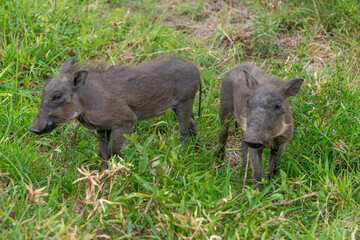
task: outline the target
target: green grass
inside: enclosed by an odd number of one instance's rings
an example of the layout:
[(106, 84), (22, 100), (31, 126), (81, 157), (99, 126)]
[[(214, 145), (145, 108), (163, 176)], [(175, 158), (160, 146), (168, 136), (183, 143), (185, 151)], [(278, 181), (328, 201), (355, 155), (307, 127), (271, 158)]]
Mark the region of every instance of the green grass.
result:
[[(90, 5), (85, 1), (58, 0), (54, 1), (0, 0), (0, 119), (0, 239), (145, 239), (209, 239), (218, 236), (226, 239), (360, 239), (360, 203), (359, 87), (359, 6), (355, 0), (333, 1), (246, 1), (198, 1), (194, 4), (177, 1), (96, 1)], [(27, 131), (37, 111), (40, 102), (41, 88), (47, 77), (56, 74), (64, 60), (73, 55), (79, 60), (93, 59), (106, 61), (110, 64), (136, 64), (164, 54), (176, 54), (191, 60), (201, 68), (203, 87), (202, 118), (196, 118), (204, 147), (196, 151), (193, 143), (182, 149), (179, 145), (176, 115), (169, 111), (160, 117), (141, 122), (135, 125), (122, 152), (127, 170), (119, 170), (103, 189), (96, 186), (91, 190), (91, 179), (95, 179), (100, 160), (97, 156), (97, 135), (74, 122), (58, 128), (50, 134), (37, 136)], [(306, 81), (298, 95), (291, 98), (294, 122), (296, 131), (283, 156), (278, 174), (259, 190), (252, 190), (250, 170), (244, 186), (244, 171), (240, 167), (239, 149), (240, 135), (233, 128), (228, 157), (223, 162), (213, 156), (217, 145), (219, 123), (217, 115), (220, 84), (227, 71), (241, 62), (252, 62), (286, 81), (301, 76)], [(88, 180), (74, 182), (85, 175), (89, 170)]]

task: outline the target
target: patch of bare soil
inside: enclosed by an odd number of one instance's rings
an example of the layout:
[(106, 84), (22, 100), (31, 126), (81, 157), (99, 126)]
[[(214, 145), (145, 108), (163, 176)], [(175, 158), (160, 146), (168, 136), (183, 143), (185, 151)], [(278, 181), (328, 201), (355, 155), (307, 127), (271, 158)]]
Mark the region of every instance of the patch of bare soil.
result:
[(229, 159), (231, 162), (231, 166), (234, 167), (239, 167), (242, 162), (241, 151), (241, 141), (236, 140), (229, 136), (226, 146), (227, 151), (226, 154), (226, 159)]
[[(244, 3), (239, 1), (223, 0), (206, 1), (196, 0), (192, 1), (170, 0), (157, 2), (155, 7), (159, 10), (158, 16), (164, 16), (163, 20), (164, 24), (177, 30), (181, 30), (191, 43), (196, 38), (196, 44), (212, 46), (208, 51), (209, 56), (220, 50), (223, 57), (217, 64), (220, 68), (230, 62), (235, 57), (235, 61), (245, 61), (250, 62), (255, 58), (262, 58), (281, 64), (280, 68), (287, 68), (283, 71), (291, 71), (292, 66), (306, 57), (306, 71), (311, 72), (322, 71), (328, 63), (336, 59), (336, 54), (344, 50), (331, 44), (329, 39), (321, 32), (311, 40), (305, 39), (301, 33), (301, 29), (293, 29), (292, 32), (284, 31), (278, 33), (272, 45), (276, 46), (276, 51), (271, 53), (266, 51), (260, 55), (251, 45), (253, 34), (249, 26), (254, 22), (255, 13)], [(281, 6), (276, 1), (269, 4), (264, 4), (264, 8), (278, 8)], [(121, 57), (122, 62), (126, 62), (130, 59), (135, 60), (133, 55), (128, 56), (125, 50), (125, 55)], [(136, 43), (131, 43), (124, 48), (133, 48), (138, 44)], [(298, 56), (298, 50), (303, 47), (302, 52), (303, 56)], [(237, 43), (241, 45), (241, 51), (234, 47)], [(222, 36), (217, 38), (215, 43), (212, 42), (216, 36)], [(294, 31), (300, 31), (298, 35), (294, 34)], [(291, 25), (288, 29), (292, 29)]]
[[(336, 52), (339, 50), (334, 48), (330, 46), (330, 41), (319, 35), (314, 38), (306, 47), (307, 49), (304, 55), (308, 61), (308, 71), (314, 71), (321, 70), (325, 67), (327, 63), (331, 62), (336, 56)], [(294, 63), (298, 62), (301, 59), (295, 51), (300, 47), (300, 43), (304, 41), (303, 37), (299, 36), (289, 36), (287, 37), (279, 36), (275, 44), (282, 47), (284, 51), (280, 54), (275, 54), (274, 58), (275, 57), (281, 62), (286, 62), (286, 64), (290, 60)], [(290, 54), (292, 54), (291, 59), (290, 58)]]
[(179, 11), (179, 8), (185, 9), (189, 8), (190, 9), (195, 5), (199, 4), (199, 1), (193, 1), (186, 3), (181, 3), (177, 0), (166, 2), (168, 15), (164, 23), (179, 30), (184, 30), (184, 33), (188, 35), (191, 38), (195, 37), (200, 42), (208, 41), (214, 38), (217, 32), (222, 30), (222, 28), (228, 29), (229, 28), (238, 28), (236, 27), (244, 28), (244, 26), (249, 20), (249, 9), (246, 5), (238, 3), (233, 3), (230, 1), (206, 1), (200, 10), (193, 10), (197, 12), (186, 13), (187, 10)]
[(236, 129), (234, 129), (230, 130), (228, 139), (225, 147), (226, 151), (225, 159), (229, 160), (232, 168), (239, 168), (242, 162), (241, 151), (241, 137), (242, 135), (240, 126)]
[[(240, 59), (248, 61), (258, 56), (250, 44), (252, 34), (249, 26), (252, 20), (251, 17), (253, 13), (248, 6), (243, 3), (234, 3), (230, 1), (207, 1), (203, 6), (202, 10), (197, 13), (181, 13), (178, 8), (185, 8), (184, 3), (181, 3), (177, 0), (167, 1), (164, 7), (168, 15), (164, 21), (166, 25), (173, 27), (178, 30), (183, 30), (184, 34), (189, 37), (190, 42), (194, 38), (201, 43), (210, 44), (211, 40), (219, 33), (225, 36), (223, 39), (215, 44), (220, 48), (225, 47), (224, 57), (228, 56), (232, 58), (236, 43), (241, 42), (241, 52), (236, 53)], [(303, 39), (299, 36), (288, 36), (284, 33), (278, 36), (274, 44), (278, 47), (279, 51), (275, 52), (272, 56), (266, 53), (261, 57), (269, 59), (273, 58), (281, 62), (289, 62), (288, 56), (295, 50), (299, 48), (299, 44)], [(192, 3), (188, 3), (189, 7), (198, 4), (198, 0)], [(227, 64), (228, 61), (223, 61), (219, 65)], [(209, 54), (215, 50), (209, 48)]]
[[(260, 57), (282, 63), (288, 63), (284, 66), (300, 61), (303, 56), (298, 56), (297, 52), (305, 40), (302, 34), (297, 35), (283, 31), (278, 34), (273, 44), (278, 50), (271, 54), (266, 52), (260, 56), (251, 46), (250, 42), (252, 35), (249, 25), (251, 24), (253, 13), (248, 6), (243, 3), (234, 3), (231, 1), (206, 1), (200, 10), (194, 10), (195, 12), (180, 11), (179, 9), (194, 9), (194, 6), (199, 6), (199, 1), (195, 1), (187, 3), (181, 2), (178, 0), (170, 0), (163, 3), (167, 13), (164, 23), (179, 30), (183, 30), (184, 34), (189, 37), (189, 41), (195, 38), (198, 42), (208, 44), (219, 33), (227, 36), (216, 44), (220, 47), (225, 46), (224, 56), (230, 55), (234, 50), (235, 44), (241, 42), (241, 52), (237, 53), (240, 59), (248, 61), (254, 58)], [(312, 39), (310, 43), (306, 43), (306, 50), (305, 55), (308, 62), (305, 70), (309, 72), (320, 71), (324, 69), (327, 63), (335, 60), (337, 53), (342, 51), (330, 45), (330, 40), (326, 39), (323, 35), (318, 35)], [(226, 65), (227, 61), (221, 63)], [(214, 50), (209, 49), (209, 53)]]

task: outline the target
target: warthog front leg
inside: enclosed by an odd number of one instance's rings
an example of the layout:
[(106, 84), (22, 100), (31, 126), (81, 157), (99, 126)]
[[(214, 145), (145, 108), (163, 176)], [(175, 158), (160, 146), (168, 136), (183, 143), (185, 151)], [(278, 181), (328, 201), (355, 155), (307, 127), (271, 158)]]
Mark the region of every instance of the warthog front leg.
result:
[(102, 170), (103, 169), (107, 169), (108, 165), (107, 161), (114, 155), (119, 155), (117, 156), (121, 157), (121, 148), (123, 145), (126, 139), (123, 134), (130, 134), (130, 131), (133, 124), (127, 124), (122, 126), (114, 128), (111, 130), (98, 130), (99, 136), (100, 134), (99, 147), (99, 155), (103, 160), (100, 166)]
[(110, 154), (111, 156), (116, 155), (121, 156), (121, 148), (123, 145), (126, 139), (124, 135), (125, 134), (130, 134), (131, 128), (133, 124), (126, 124), (112, 129), (110, 143), (111, 143), (110, 148)]
[(241, 147), (241, 152), (242, 160), (241, 167), (246, 167), (246, 166), (248, 162), (248, 156), (247, 158), (248, 152), (248, 147), (246, 143), (245, 144), (244, 140), (242, 140)]
[(280, 158), (283, 153), (285, 149), (285, 144), (282, 145), (278, 148), (280, 149), (271, 149), (268, 166), (266, 170), (267, 178), (267, 180), (271, 179), (276, 173), (276, 167), (278, 166)]
[(219, 112), (220, 124), (221, 128), (219, 136), (219, 145), (217, 150), (215, 154), (218, 157), (223, 159), (225, 154), (225, 146), (228, 138), (229, 132), (230, 123), (233, 121), (233, 116), (231, 112), (225, 110), (220, 106)]
[(253, 178), (254, 184), (259, 184), (255, 187), (257, 188), (261, 186), (261, 182), (264, 177), (262, 162), (262, 155), (263, 149), (261, 148), (257, 149), (253, 148), (248, 148), (248, 160), (250, 160), (252, 164), (253, 172)]
[(107, 169), (108, 167), (107, 161), (110, 159), (110, 150), (109, 141), (110, 143), (111, 130), (98, 130), (99, 138), (99, 155), (103, 160), (100, 165), (101, 169)]

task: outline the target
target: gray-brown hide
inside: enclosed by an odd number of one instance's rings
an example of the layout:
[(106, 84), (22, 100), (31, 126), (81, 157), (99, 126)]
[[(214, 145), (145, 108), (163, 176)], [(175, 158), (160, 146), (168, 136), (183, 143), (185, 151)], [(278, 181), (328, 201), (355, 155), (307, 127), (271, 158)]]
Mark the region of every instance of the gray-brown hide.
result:
[(264, 148), (269, 148), (271, 151), (268, 165), (266, 172), (268, 180), (275, 173), (274, 171), (279, 162), (279, 159), (285, 149), (285, 145), (292, 136), (293, 128), (293, 122), (287, 98), (297, 94), (304, 80), (302, 79), (295, 79), (288, 82), (283, 86), (276, 77), (268, 75), (255, 66), (247, 64), (234, 67), (225, 77), (221, 86), (219, 115), (221, 126), (219, 141), (219, 148), (216, 155), (223, 157), (229, 130), (229, 126), (234, 117), (241, 126), (243, 132), (242, 137), (241, 154), (243, 159), (242, 166), (246, 166), (248, 159), (250, 159), (253, 167), (254, 183), (261, 182), (264, 177), (262, 165), (262, 153)]
[[(87, 128), (97, 130), (100, 136), (99, 145), (99, 156), (106, 161), (114, 154), (120, 155), (120, 149), (125, 140), (124, 134), (129, 134), (132, 126), (138, 121), (158, 116), (169, 109), (173, 109), (179, 121), (180, 143), (188, 137), (195, 137), (198, 131), (192, 112), (193, 104), (197, 89), (201, 87), (199, 70), (193, 63), (175, 56), (163, 56), (142, 64), (134, 66), (115, 66), (107, 70), (102, 69), (94, 65), (89, 68), (89, 64), (75, 63), (75, 56), (65, 61), (59, 75), (53, 78), (44, 85), (40, 108), (29, 130), (37, 134), (50, 132), (56, 127), (76, 119)], [(104, 160), (100, 166), (107, 169), (107, 164)], [(199, 104), (199, 115), (200, 111), (200, 99)]]

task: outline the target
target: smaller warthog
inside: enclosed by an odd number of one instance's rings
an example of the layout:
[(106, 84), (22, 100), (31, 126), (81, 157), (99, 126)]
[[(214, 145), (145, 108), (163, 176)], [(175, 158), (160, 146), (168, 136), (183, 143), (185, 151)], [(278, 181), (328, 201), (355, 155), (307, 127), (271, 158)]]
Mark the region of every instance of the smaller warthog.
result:
[(253, 172), (254, 183), (260, 183), (264, 177), (262, 161), (262, 153), (264, 148), (271, 149), (268, 166), (266, 170), (267, 178), (270, 179), (275, 173), (275, 169), (284, 150), (286, 144), (292, 136), (293, 130), (293, 122), (289, 104), (287, 98), (297, 94), (304, 80), (302, 79), (294, 79), (282, 85), (276, 77), (268, 75), (255, 66), (247, 64), (234, 67), (225, 77), (221, 85), (219, 116), (221, 125), (219, 141), (219, 148), (217, 152), (218, 157), (224, 157), (225, 146), (228, 136), (229, 126), (234, 117), (241, 126), (243, 132), (242, 137), (241, 154), (243, 159), (242, 166), (246, 166), (249, 158), (251, 160)]
[[(124, 134), (129, 134), (132, 126), (138, 121), (158, 116), (170, 109), (174, 110), (179, 123), (180, 143), (189, 137), (195, 137), (198, 130), (192, 111), (194, 100), (197, 90), (200, 85), (199, 116), (201, 107), (201, 86), (199, 70), (193, 63), (175, 56), (165, 56), (155, 58), (148, 62), (134, 66), (114, 66), (107, 70), (96, 63), (75, 63), (75, 56), (64, 62), (59, 74), (47, 82), (44, 86), (39, 110), (29, 130), (37, 134), (48, 133), (58, 126), (76, 119), (87, 128), (97, 130), (100, 136), (99, 145), (99, 156), (104, 160), (109, 160), (111, 156), (115, 154), (120, 155), (120, 151), (125, 139)], [(107, 161), (102, 161), (101, 168), (108, 168)]]

